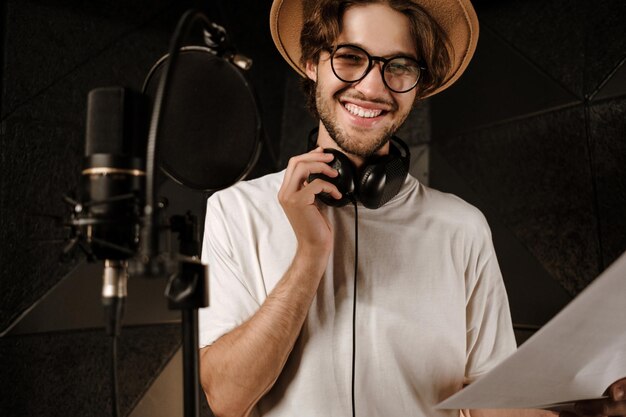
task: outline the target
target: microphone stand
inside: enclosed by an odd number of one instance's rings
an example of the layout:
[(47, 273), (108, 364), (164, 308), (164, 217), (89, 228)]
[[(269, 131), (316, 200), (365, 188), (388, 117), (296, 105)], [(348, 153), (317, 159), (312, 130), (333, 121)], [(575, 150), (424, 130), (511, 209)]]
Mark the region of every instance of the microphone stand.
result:
[[(157, 136), (163, 121), (164, 110), (168, 104), (168, 94), (175, 71), (180, 49), (183, 41), (189, 35), (192, 25), (199, 21), (203, 26), (206, 43), (215, 51), (217, 55), (236, 62), (237, 55), (231, 46), (224, 30), (210, 21), (204, 14), (195, 10), (189, 10), (181, 18), (172, 37), (168, 55), (156, 92), (148, 136), (146, 158), (146, 204), (144, 208), (141, 249), (139, 259), (144, 265), (147, 276), (161, 276), (167, 268), (159, 257), (158, 212), (156, 186)], [(171, 220), (173, 228), (179, 233), (181, 246), (178, 272), (171, 277), (168, 283), (166, 293), (170, 308), (182, 310), (183, 349), (184, 417), (199, 417), (199, 357), (198, 334), (198, 308), (208, 306), (206, 283), (206, 267), (200, 263), (198, 255), (199, 244), (195, 239), (195, 220), (189, 213), (186, 217), (174, 216)], [(242, 66), (247, 61), (242, 60)]]
[(179, 234), (180, 249), (179, 271), (170, 277), (165, 292), (171, 310), (180, 310), (182, 315), (184, 413), (184, 417), (197, 417), (199, 413), (199, 359), (198, 336), (198, 309), (208, 305), (208, 295), (206, 282), (207, 272), (206, 266), (199, 261), (199, 244), (196, 238), (197, 218), (188, 213), (184, 216), (178, 215), (170, 218), (171, 230)]
[[(201, 11), (189, 10), (180, 19), (171, 40), (168, 56), (157, 87), (148, 136), (146, 158), (146, 197), (144, 211), (141, 245), (139, 259), (143, 264), (146, 275), (161, 276), (167, 269), (159, 255), (159, 229), (156, 187), (157, 136), (164, 117), (163, 109), (168, 108), (168, 94), (183, 40), (189, 35), (192, 25), (198, 22), (202, 23), (205, 44), (218, 56), (231, 62), (242, 69), (248, 69), (252, 61), (237, 53), (223, 28), (213, 23)], [(182, 311), (184, 391), (184, 417), (199, 417), (199, 357), (198, 334), (198, 308), (208, 306), (208, 294), (206, 286), (207, 268), (199, 262), (199, 244), (195, 239), (196, 219), (188, 213), (186, 216), (172, 216), (171, 221), (172, 230), (179, 233), (181, 247), (178, 271), (169, 280), (166, 291), (170, 308)]]

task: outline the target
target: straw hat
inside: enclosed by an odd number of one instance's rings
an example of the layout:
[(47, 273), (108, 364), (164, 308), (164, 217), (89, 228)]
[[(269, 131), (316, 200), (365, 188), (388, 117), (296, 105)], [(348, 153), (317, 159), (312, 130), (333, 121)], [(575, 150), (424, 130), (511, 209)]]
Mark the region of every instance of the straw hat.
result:
[[(470, 0), (412, 0), (424, 10), (438, 23), (448, 36), (452, 49), (452, 65), (442, 85), (428, 95), (435, 94), (447, 88), (459, 78), (468, 65), (475, 51), (479, 32), (478, 20)], [(272, 6), (270, 14), (270, 27), (273, 40), (276, 46), (283, 57), (301, 76), (306, 77), (304, 70), (300, 64), (301, 53), (300, 44), (300, 35), (303, 24), (303, 0), (274, 0)]]

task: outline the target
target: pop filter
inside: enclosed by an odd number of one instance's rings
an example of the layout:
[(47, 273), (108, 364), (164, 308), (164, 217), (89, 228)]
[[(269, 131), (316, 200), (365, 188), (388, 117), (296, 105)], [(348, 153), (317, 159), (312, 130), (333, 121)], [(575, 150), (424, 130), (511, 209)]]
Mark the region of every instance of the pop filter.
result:
[[(255, 98), (250, 86), (240, 69), (227, 60), (217, 56), (209, 47), (189, 46), (180, 49), (168, 94), (168, 105), (163, 110), (162, 123), (160, 128), (157, 161), (162, 170), (175, 181), (185, 186), (201, 191), (215, 191), (229, 187), (245, 177), (252, 169), (259, 155), (261, 124)], [(167, 54), (153, 66), (144, 83), (143, 90), (154, 102), (160, 78), (168, 58)]]

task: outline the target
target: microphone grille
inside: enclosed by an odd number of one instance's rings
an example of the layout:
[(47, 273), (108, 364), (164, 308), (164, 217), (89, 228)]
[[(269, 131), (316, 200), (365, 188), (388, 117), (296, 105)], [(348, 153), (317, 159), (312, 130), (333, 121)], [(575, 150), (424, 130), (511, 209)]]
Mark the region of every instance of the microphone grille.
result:
[(95, 89), (89, 92), (87, 107), (86, 138), (85, 156), (90, 156), (96, 154), (112, 154), (116, 155), (142, 158), (145, 152), (149, 119), (149, 99), (140, 93), (123, 87), (105, 87)]

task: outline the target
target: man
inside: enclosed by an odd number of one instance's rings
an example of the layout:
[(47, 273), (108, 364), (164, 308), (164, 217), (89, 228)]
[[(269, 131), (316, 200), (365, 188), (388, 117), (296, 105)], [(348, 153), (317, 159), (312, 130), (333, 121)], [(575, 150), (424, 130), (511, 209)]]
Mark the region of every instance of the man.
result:
[[(436, 93), (453, 83), (465, 69), (476, 45), (477, 21), (469, 0), (324, 1), (303, 5), (297, 0), (276, 0), (272, 8), (272, 34), (281, 54), (308, 81), (309, 104), (320, 119), (316, 150), (292, 158), (285, 171), (232, 187), (211, 197), (208, 204), (203, 257), (210, 267), (211, 305), (201, 313), (201, 380), (208, 400), (216, 416), (411, 416), (458, 415), (458, 411), (436, 411), (433, 406), (492, 368), (515, 349), (507, 301), (487, 224), (479, 211), (455, 197), (432, 190), (403, 174), (398, 188), (376, 209), (365, 203), (358, 184), (353, 196), (363, 204), (333, 208), (316, 200), (322, 194), (331, 205), (350, 190), (337, 188), (338, 171), (328, 166), (341, 158), (322, 149), (339, 149), (359, 173), (389, 156), (403, 153), (391, 136), (401, 126), (417, 99)], [(472, 415), (488, 415), (490, 411), (474, 411)], [(528, 411), (526, 415), (541, 415), (541, 411)]]

